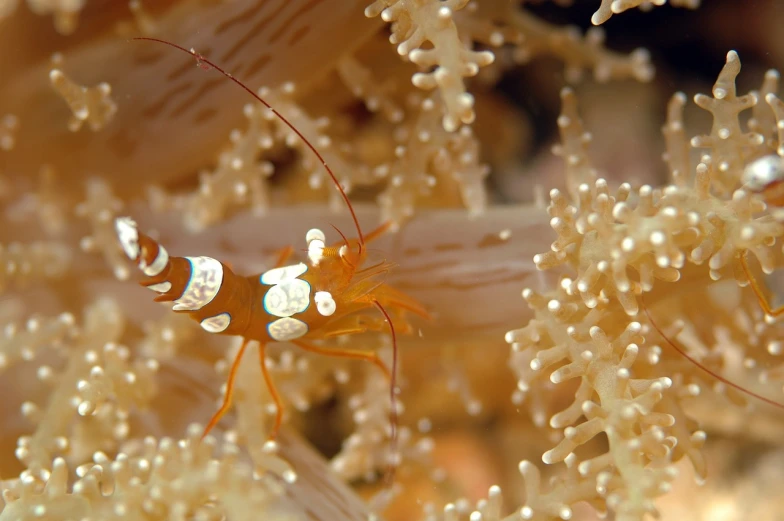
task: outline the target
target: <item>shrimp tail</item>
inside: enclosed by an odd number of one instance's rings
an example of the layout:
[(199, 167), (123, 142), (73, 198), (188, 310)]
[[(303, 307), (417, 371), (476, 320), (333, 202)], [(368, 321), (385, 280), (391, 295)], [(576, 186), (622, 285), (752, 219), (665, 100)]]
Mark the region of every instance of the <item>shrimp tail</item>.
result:
[(170, 257), (167, 250), (159, 243), (147, 235), (139, 231), (136, 223), (131, 217), (118, 217), (115, 221), (115, 229), (121, 246), (127, 257), (135, 263), (144, 276), (140, 284), (158, 293), (157, 301), (172, 301), (178, 298), (184, 291), (190, 276), (190, 267), (178, 262), (185, 259), (174, 257)]
[(115, 220), (115, 229), (121, 245), (128, 258), (134, 262), (146, 277), (139, 283), (157, 293), (156, 302), (174, 302), (173, 311), (192, 313), (200, 310), (215, 299), (227, 277), (236, 278), (228, 267), (212, 257), (178, 257), (170, 256), (165, 248), (155, 240), (139, 231), (135, 221), (128, 217), (120, 217)]

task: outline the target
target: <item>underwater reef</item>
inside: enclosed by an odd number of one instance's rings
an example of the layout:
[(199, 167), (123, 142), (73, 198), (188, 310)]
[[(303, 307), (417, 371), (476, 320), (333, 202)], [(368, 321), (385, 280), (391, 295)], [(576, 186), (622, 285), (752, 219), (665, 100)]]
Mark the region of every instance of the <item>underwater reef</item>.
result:
[[(784, 352), (777, 297), (781, 294), (784, 224), (784, 104), (779, 72), (784, 66), (784, 5), (774, 0), (168, 0), (0, 0), (0, 39), (10, 51), (0, 55), (0, 447), (0, 520), (304, 520), (369, 519), (443, 521), (710, 519), (779, 519), (780, 496), (775, 488), (784, 474)], [(368, 240), (366, 288), (354, 301), (379, 296), (392, 310), (359, 309), (352, 327), (334, 327), (306, 351), (293, 339), (245, 352), (241, 337), (216, 335), (146, 290), (114, 223), (126, 215), (173, 256), (210, 256), (240, 275), (268, 273), (287, 255), (316, 269), (347, 255), (358, 231), (336, 182), (347, 195)], [(234, 405), (209, 434), (201, 435), (230, 388)], [(394, 390), (378, 366), (397, 369)], [(324, 240), (314, 256), (313, 228), (324, 230)], [(210, 63), (225, 70), (251, 90), (245, 92)], [(249, 310), (258, 305), (244, 297), (231, 304)], [(188, 53), (140, 37), (173, 41)], [(264, 383), (262, 363), (278, 393)], [(273, 441), (278, 411), (284, 424)]]

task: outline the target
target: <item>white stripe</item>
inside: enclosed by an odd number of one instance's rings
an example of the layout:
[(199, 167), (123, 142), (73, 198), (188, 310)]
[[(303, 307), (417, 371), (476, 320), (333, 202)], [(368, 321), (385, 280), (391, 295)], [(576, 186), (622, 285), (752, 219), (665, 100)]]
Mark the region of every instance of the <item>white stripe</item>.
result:
[(223, 274), (222, 264), (213, 258), (203, 257), (185, 257), (191, 264), (191, 276), (185, 289), (181, 297), (175, 300), (174, 310), (196, 311), (202, 308), (211, 302), (218, 293), (222, 284)]
[(298, 264), (272, 269), (262, 274), (260, 278), (260, 283), (267, 285), (274, 285), (286, 280), (295, 279), (307, 271), (307, 266), (303, 262)]
[(118, 217), (115, 221), (115, 229), (119, 242), (128, 258), (134, 261), (139, 257), (138, 231), (136, 223), (129, 217)]
[(160, 244), (158, 246), (158, 253), (154, 261), (148, 266), (144, 265), (143, 259), (139, 266), (145, 274), (151, 277), (159, 275), (164, 269), (168, 263), (169, 257), (167, 250)]

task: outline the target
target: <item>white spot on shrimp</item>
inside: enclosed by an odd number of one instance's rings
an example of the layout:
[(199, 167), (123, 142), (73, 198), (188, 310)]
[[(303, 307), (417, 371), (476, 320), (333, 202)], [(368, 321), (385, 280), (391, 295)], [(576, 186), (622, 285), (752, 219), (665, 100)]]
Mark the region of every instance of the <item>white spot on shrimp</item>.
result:
[(287, 341), (302, 337), (308, 332), (308, 327), (306, 323), (297, 319), (288, 317), (284, 317), (269, 323), (267, 327), (270, 338), (277, 341)]
[(123, 249), (128, 258), (134, 261), (138, 258), (140, 251), (138, 240), (139, 238), (137, 226), (135, 221), (129, 217), (120, 217), (115, 220), (115, 228), (118, 238)]
[(334, 314), (336, 310), (336, 304), (330, 292), (324, 291), (317, 291), (314, 296), (314, 301), (317, 306), (317, 311), (323, 316), (330, 316)]
[(184, 257), (191, 263), (191, 275), (183, 294), (175, 301), (174, 310), (195, 311), (200, 309), (211, 302), (220, 290), (223, 277), (223, 268), (220, 262), (210, 257)]
[(168, 280), (163, 282), (159, 283), (148, 286), (145, 287), (159, 293), (166, 293), (171, 289), (172, 285)]
[(287, 280), (295, 279), (307, 271), (308, 268), (306, 264), (302, 263), (297, 263), (299, 264), (272, 269), (262, 274), (260, 278), (260, 283), (267, 285), (275, 285)]
[(231, 315), (227, 312), (222, 313), (205, 319), (200, 322), (201, 327), (205, 330), (211, 333), (219, 333), (225, 331), (229, 326), (231, 322)]
[(288, 317), (294, 314), (303, 312), (307, 309), (310, 303), (310, 298), (311, 288), (309, 283), (301, 279), (286, 280), (270, 288), (265, 295), (263, 301), (264, 308), (269, 314), (281, 317)]

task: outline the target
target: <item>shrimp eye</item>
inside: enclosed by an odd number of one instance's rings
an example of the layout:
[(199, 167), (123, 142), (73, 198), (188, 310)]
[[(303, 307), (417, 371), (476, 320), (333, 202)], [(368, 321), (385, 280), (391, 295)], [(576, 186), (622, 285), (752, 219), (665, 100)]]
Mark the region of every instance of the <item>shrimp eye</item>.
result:
[(317, 291), (314, 296), (314, 300), (316, 304), (318, 312), (323, 316), (330, 316), (334, 314), (336, 310), (336, 304), (330, 292), (324, 291)]
[(306, 241), (308, 244), (308, 257), (314, 265), (318, 265), (323, 256), (323, 251), (325, 247), (325, 241), (326, 239), (324, 233), (318, 229), (310, 229), (306, 235)]

